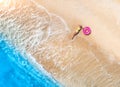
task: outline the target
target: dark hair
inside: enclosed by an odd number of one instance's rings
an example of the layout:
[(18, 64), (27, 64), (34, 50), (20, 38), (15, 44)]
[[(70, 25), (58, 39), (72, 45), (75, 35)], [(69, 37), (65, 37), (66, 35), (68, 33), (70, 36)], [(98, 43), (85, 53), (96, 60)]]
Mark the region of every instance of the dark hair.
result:
[(82, 25), (79, 25), (80, 29), (84, 28), (82, 26)]

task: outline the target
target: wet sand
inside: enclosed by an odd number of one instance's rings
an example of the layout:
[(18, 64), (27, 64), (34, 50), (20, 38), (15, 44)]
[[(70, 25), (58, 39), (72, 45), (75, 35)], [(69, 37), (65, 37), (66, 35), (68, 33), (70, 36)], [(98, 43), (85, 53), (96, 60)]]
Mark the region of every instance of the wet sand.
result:
[[(120, 75), (120, 64), (119, 66), (120, 58), (120, 53), (119, 55), (120, 48), (120, 44), (119, 46), (120, 40), (119, 41), (120, 32), (119, 34), (120, 28), (120, 11), (120, 2), (116, 0), (112, 1), (104, 0), (100, 1), (90, 0), (92, 1), (86, 0), (71, 0), (67, 1), (61, 0), (35, 0), (41, 5), (42, 5), (46, 8), (51, 12), (56, 14), (64, 18), (68, 25), (71, 30), (71, 34), (69, 36), (69, 41), (76, 28), (79, 24), (86, 26), (90, 26), (92, 29), (92, 33), (90, 36), (86, 36), (82, 34), (82, 32), (73, 40), (72, 45), (72, 46), (76, 46), (76, 52), (72, 58), (63, 58), (63, 61), (68, 63), (62, 66), (66, 66), (66, 67), (65, 71), (60, 71), (58, 74), (58, 70), (56, 71), (54, 76), (58, 78), (58, 80), (59, 80), (67, 86), (65, 87), (119, 87), (120, 85), (119, 81), (120, 81), (119, 77)], [(48, 71), (52, 71), (51, 69), (53, 68), (49, 67), (49, 69), (46, 63), (44, 63), (44, 65)]]
[[(76, 1), (72, 0), (68, 1), (64, 1), (54, 0), (50, 1), (44, 0), (46, 1), (35, 0), (37, 1), (42, 5), (48, 9), (49, 11), (57, 14), (66, 20), (67, 23), (71, 29), (72, 30), (74, 31), (76, 26), (80, 24), (86, 26), (90, 26), (93, 30), (92, 35), (90, 37), (101, 45), (101, 47), (109, 51), (109, 50), (113, 50), (114, 53), (118, 56), (119, 56), (119, 47), (120, 49), (119, 42), (119, 32), (118, 32), (120, 29), (119, 30), (120, 23), (120, 19), (119, 15), (120, 5), (119, 7), (120, 2), (116, 1), (103, 1), (99, 2), (95, 1), (94, 0), (89, 3), (88, 4), (88, 0), (78, 0)], [(115, 44), (112, 46), (107, 44), (110, 44), (108, 43)]]

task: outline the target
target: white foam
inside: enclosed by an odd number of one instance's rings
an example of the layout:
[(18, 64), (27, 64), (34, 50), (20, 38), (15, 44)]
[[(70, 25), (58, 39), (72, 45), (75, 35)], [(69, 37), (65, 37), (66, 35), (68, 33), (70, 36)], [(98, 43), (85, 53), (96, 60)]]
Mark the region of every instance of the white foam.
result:
[[(53, 60), (55, 65), (58, 67), (63, 68), (63, 66), (60, 66), (62, 62), (61, 60), (60, 62), (61, 57), (61, 53), (62, 53), (67, 50), (69, 52), (63, 55), (67, 57), (67, 56), (72, 50), (72, 49), (68, 47), (71, 47), (68, 42), (65, 47), (61, 46), (64, 44), (62, 43), (66, 38), (67, 40), (67, 34), (69, 34), (71, 32), (66, 23), (61, 17), (54, 14), (49, 13), (45, 8), (37, 4), (35, 1), (31, 0), (34, 3), (27, 3), (28, 0), (22, 0), (20, 4), (21, 7), (16, 7), (17, 0), (16, 1), (13, 6), (15, 8), (11, 10), (12, 6), (10, 9), (2, 10), (1, 11), (2, 14), (0, 14), (0, 33), (2, 33), (5, 39), (10, 41), (9, 42), (16, 47), (18, 51), (19, 51), (23, 54), (27, 52), (27, 53), (31, 53), (32, 56), (35, 55), (39, 56), (38, 59), (42, 58), (51, 59)], [(61, 45), (57, 46), (54, 45), (54, 41), (56, 41)], [(33, 61), (35, 60), (31, 59), (29, 60)], [(23, 2), (23, 7), (22, 5)]]

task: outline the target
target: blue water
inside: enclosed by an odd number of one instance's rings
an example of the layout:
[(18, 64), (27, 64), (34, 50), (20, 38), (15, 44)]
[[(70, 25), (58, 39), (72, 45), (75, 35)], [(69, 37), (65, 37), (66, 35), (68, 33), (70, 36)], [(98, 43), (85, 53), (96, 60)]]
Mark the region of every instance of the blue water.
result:
[[(7, 41), (1, 40), (0, 41), (0, 87), (60, 87), (60, 84), (52, 78), (46, 75), (41, 71), (38, 71), (33, 65), (29, 63), (27, 59), (26, 59), (19, 53), (14, 50), (14, 48), (9, 47), (9, 45), (5, 42)], [(2, 39), (1, 37), (0, 39)]]

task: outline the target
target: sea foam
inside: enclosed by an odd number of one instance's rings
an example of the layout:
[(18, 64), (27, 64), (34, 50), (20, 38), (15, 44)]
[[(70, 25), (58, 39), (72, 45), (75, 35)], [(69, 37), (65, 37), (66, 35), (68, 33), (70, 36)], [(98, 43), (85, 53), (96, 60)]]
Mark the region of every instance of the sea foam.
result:
[[(41, 68), (39, 64), (39, 70), (37, 67), (33, 67), (37, 64), (35, 62), (30, 63), (28, 59), (29, 58), (31, 57), (25, 56), (26, 55), (22, 56), (18, 51), (16, 51), (14, 47), (9, 46), (8, 42), (4, 41), (4, 39), (0, 37), (0, 62), (1, 60), (0, 65), (0, 78), (1, 78), (0, 82), (0, 86), (3, 87), (60, 87), (62, 86), (49, 75), (47, 73), (43, 68), (42, 66)], [(25, 57), (29, 57), (27, 58)], [(34, 63), (34, 66), (33, 64)]]
[[(41, 65), (36, 62), (34, 54), (38, 51), (43, 50), (39, 47), (42, 47), (43, 44), (46, 43), (51, 40), (54, 41), (53, 38), (56, 40), (64, 38), (70, 31), (64, 21), (64, 20), (54, 14), (49, 13), (46, 9), (39, 5), (38, 7), (34, 1), (26, 0), (10, 0), (5, 6), (1, 6), (0, 11), (0, 30), (1, 38), (5, 38), (4, 39), (5, 42), (1, 43), (2, 44), (4, 43), (6, 48), (5, 51), (8, 49), (8, 50), (13, 51), (14, 54), (10, 54), (6, 52), (5, 54), (4, 54), (0, 56), (4, 56), (7, 54), (11, 55), (8, 58), (12, 55), (12, 59), (14, 59), (14, 63), (18, 63), (15, 66), (18, 68), (24, 69), (27, 75), (26, 77), (25, 81), (28, 79), (26, 78), (32, 78), (28, 76), (29, 73), (34, 76), (39, 75), (39, 73), (45, 72), (44, 73), (36, 77), (41, 81), (35, 84), (39, 87), (38, 84), (42, 84), (41, 85), (40, 87), (55, 87), (62, 86), (54, 80), (50, 74), (45, 71)], [(55, 17), (58, 21), (60, 23), (59, 27), (59, 29), (54, 29), (58, 26), (53, 25), (51, 21), (52, 17)], [(34, 69), (30, 68), (28, 62), (29, 64), (29, 62), (36, 67), (39, 72), (36, 71), (34, 72), (33, 73)], [(43, 80), (39, 78), (42, 77), (46, 79), (45, 81), (41, 82)], [(14, 51), (9, 49), (9, 48), (14, 47), (15, 52)], [(19, 54), (15, 53), (16, 52), (21, 52), (19, 53), (23, 56), (18, 56)], [(9, 47), (7, 47), (6, 43), (9, 44)], [(48, 49), (50, 46), (47, 48), (47, 46), (45, 47), (42, 49), (46, 48)], [(27, 66), (28, 66), (26, 69), (22, 68)], [(9, 78), (11, 78), (11, 82), (12, 81), (12, 77)], [(24, 78), (24, 74), (22, 77)], [(47, 78), (48, 79), (50, 80), (47, 81)], [(31, 81), (33, 80), (29, 80), (27, 81)], [(29, 86), (27, 87), (31, 87), (33, 86)], [(58, 36), (57, 37), (57, 38), (54, 37)], [(0, 47), (3, 48), (3, 46)], [(28, 70), (28, 67), (30, 69)], [(17, 71), (14, 72), (17, 73)], [(34, 81), (36, 79), (35, 77)], [(15, 82), (15, 81), (13, 82), (14, 84)], [(48, 84), (45, 83), (48, 82)], [(61, 24), (63, 25), (62, 27)], [(21, 57), (24, 56), (26, 57)], [(15, 75), (14, 77), (16, 78)], [(61, 27), (60, 29), (60, 25)], [(44, 51), (40, 51), (42, 52)], [(41, 55), (40, 53), (39, 55)], [(33, 70), (31, 71), (29, 70)], [(23, 85), (25, 85), (24, 83)], [(35, 85), (34, 87), (36, 87)], [(12, 74), (12, 71), (11, 72)], [(19, 74), (19, 71), (18, 72)], [(18, 74), (17, 75), (18, 77)]]

